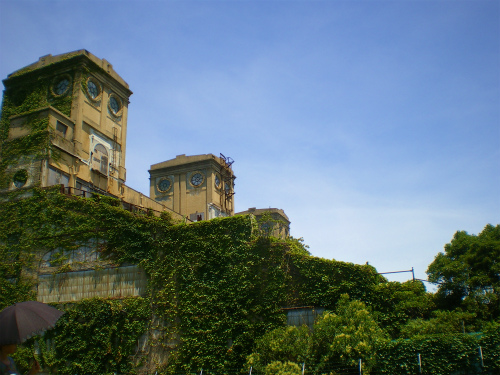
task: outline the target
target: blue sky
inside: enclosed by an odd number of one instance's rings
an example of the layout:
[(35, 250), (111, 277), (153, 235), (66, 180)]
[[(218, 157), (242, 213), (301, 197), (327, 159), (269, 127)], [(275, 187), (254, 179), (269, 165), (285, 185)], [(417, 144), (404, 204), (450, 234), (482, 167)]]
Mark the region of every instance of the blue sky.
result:
[[(426, 279), (425, 270), (458, 229), (478, 234), (487, 223), (500, 224), (500, 3), (496, 1), (376, 1), (170, 1), (166, 0), (50, 1), (0, 0), (0, 78), (47, 55), (83, 49), (108, 60), (134, 91), (129, 107), (127, 157), (127, 185), (148, 194), (150, 165), (184, 154), (222, 153), (234, 159), (236, 211), (270, 207), (283, 208), (291, 220), (291, 234), (303, 238), (314, 256), (363, 264), (368, 261), (381, 272), (415, 269), (416, 277)], [(407, 280), (411, 274), (389, 275), (390, 280)]]

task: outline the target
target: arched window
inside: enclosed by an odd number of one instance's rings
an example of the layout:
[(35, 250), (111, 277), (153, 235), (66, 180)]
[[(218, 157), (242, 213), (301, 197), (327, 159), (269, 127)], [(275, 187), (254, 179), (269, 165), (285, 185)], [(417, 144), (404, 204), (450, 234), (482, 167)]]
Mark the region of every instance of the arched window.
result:
[(108, 152), (106, 148), (101, 144), (97, 144), (94, 148), (92, 159), (92, 168), (99, 171), (101, 173), (105, 175), (109, 174), (108, 173)]

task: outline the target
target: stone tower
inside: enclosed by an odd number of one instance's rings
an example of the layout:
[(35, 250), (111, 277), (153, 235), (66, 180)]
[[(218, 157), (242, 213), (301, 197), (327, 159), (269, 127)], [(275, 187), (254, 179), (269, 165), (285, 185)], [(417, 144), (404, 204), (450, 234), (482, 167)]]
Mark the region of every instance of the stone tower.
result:
[(78, 191), (97, 192), (119, 196), (123, 194), (123, 185), (126, 179), (125, 160), (128, 104), (131, 93), (128, 85), (114, 70), (108, 61), (98, 58), (84, 49), (56, 56), (48, 55), (42, 57), (36, 62), (9, 75), (3, 82), (5, 87), (0, 128), (0, 138), (2, 162), (0, 166), (0, 190), (11, 190), (27, 188), (35, 185), (44, 186), (59, 184)]
[(190, 156), (179, 155), (174, 159), (152, 165), (150, 171), (150, 197), (193, 221), (201, 221), (223, 216), (232, 216), (234, 212), (234, 183), (235, 177), (231, 168), (232, 160), (222, 155), (218, 157), (212, 154)]

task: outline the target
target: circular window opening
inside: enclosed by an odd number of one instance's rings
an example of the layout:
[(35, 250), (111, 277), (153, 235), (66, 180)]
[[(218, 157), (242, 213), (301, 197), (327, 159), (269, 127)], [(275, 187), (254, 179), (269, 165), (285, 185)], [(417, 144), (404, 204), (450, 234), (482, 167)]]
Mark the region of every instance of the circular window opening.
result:
[(195, 172), (191, 177), (190, 182), (192, 186), (197, 187), (201, 185), (204, 181), (204, 177), (202, 173), (200, 172)]
[(28, 172), (24, 169), (20, 170), (18, 170), (14, 175), (13, 179), (14, 185), (18, 188), (19, 188), (25, 185), (28, 179)]
[(96, 100), (100, 97), (101, 93), (101, 89), (99, 83), (95, 80), (93, 78), (89, 77), (87, 81), (87, 91), (89, 95), (92, 100)]
[(53, 80), (52, 93), (56, 96), (60, 96), (64, 95), (68, 93), (71, 85), (71, 78), (69, 75), (65, 74), (65, 75), (57, 77), (56, 77), (54, 81)]
[(172, 184), (170, 178), (166, 177), (168, 178), (162, 178), (158, 183), (157, 187), (160, 192), (164, 193), (169, 191), (172, 186)]
[(122, 107), (120, 99), (119, 99), (113, 94), (112, 94), (109, 99), (109, 101), (108, 105), (113, 115), (118, 116), (120, 112)]

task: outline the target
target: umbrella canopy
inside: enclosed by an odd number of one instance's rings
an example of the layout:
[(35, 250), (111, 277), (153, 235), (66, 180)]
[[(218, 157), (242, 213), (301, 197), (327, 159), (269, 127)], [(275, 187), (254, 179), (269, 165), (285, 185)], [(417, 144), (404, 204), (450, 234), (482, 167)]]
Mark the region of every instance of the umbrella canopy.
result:
[(53, 327), (57, 321), (64, 313), (50, 306), (40, 302), (31, 301), (20, 302), (6, 308), (0, 312), (0, 345), (19, 344), (31, 337)]

